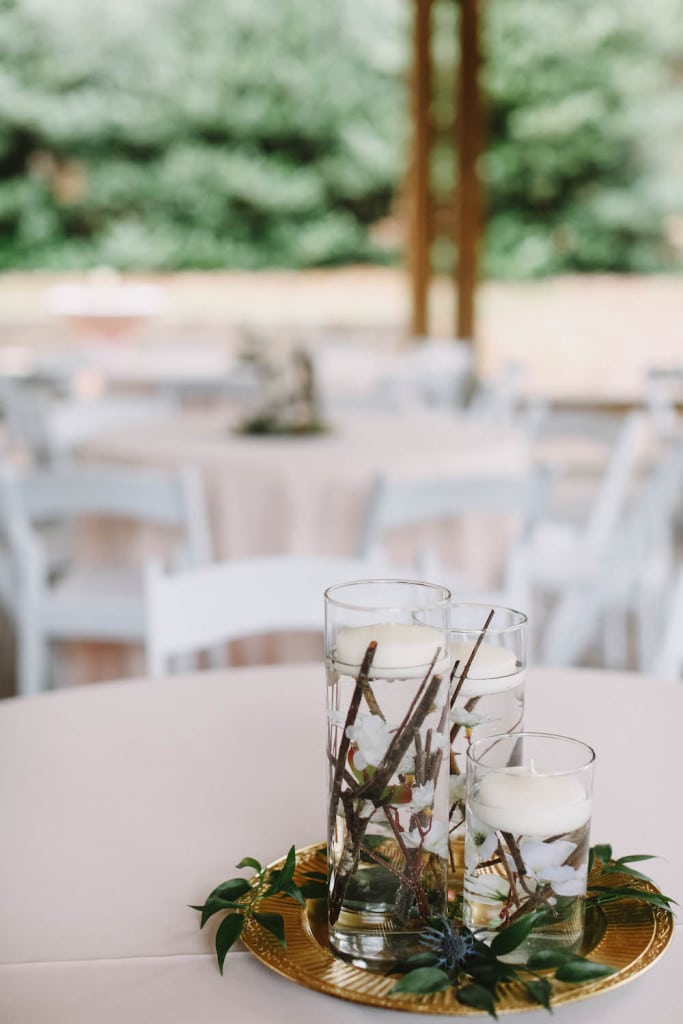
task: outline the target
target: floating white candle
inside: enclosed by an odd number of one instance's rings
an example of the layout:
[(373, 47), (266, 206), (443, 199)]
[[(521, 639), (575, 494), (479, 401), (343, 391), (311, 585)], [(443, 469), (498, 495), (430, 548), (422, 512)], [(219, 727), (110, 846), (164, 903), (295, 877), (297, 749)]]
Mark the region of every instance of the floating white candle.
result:
[(447, 656), (443, 643), (443, 634), (434, 627), (417, 624), (389, 623), (379, 623), (357, 627), (342, 628), (337, 636), (333, 654), (334, 665), (338, 670), (351, 674), (357, 673), (371, 641), (377, 641), (377, 646), (370, 673), (372, 678), (406, 678), (425, 673), (438, 650), (438, 671), (443, 672), (447, 665), (443, 664)]
[(470, 801), (470, 809), (477, 818), (491, 829), (536, 838), (545, 838), (570, 832), (585, 824), (591, 816), (591, 802), (578, 778), (566, 775), (544, 775), (525, 768), (512, 767), (504, 771), (489, 773), (482, 778), (479, 788)]
[[(484, 642), (480, 645), (459, 692), (459, 697), (467, 698), (484, 696), (509, 690), (522, 684), (525, 674), (519, 667), (514, 651), (497, 644)], [(470, 657), (475, 646), (474, 642), (456, 641), (451, 644), (451, 662), (459, 661), (459, 667), (454, 680), (456, 684)]]

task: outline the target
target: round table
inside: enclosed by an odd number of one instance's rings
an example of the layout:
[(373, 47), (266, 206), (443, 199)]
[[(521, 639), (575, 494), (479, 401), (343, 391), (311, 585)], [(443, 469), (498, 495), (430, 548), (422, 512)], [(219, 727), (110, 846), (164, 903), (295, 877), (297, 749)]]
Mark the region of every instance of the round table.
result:
[[(146, 426), (144, 431), (119, 428), (89, 444), (84, 454), (89, 459), (162, 466), (199, 466), (204, 480), (217, 558), (281, 553), (345, 555), (355, 553), (370, 488), (377, 474), (484, 476), (520, 475), (530, 467), (528, 447), (520, 430), (506, 430), (462, 416), (413, 412), (400, 415), (355, 413), (332, 419), (325, 434), (297, 437), (245, 436), (235, 432), (236, 416), (227, 409), (188, 410)], [(473, 544), (463, 542), (462, 556), (472, 558)], [(490, 545), (479, 545), (478, 564), (485, 558)]]
[[(412, 411), (403, 414), (354, 412), (331, 419), (328, 433), (302, 437), (246, 436), (237, 433), (235, 408), (184, 410), (140, 427), (117, 428), (89, 443), (80, 454), (89, 461), (173, 468), (189, 466), (199, 469), (204, 486), (216, 559), (272, 554), (355, 555), (373, 482), (377, 474), (420, 476), (522, 476), (530, 467), (528, 444), (521, 430), (505, 429), (461, 415)], [(386, 555), (399, 566), (411, 566), (421, 546), (433, 542), (452, 578), (467, 580), (469, 595), (497, 590), (508, 537), (515, 524), (497, 518), (468, 516), (459, 521), (392, 533)], [(65, 675), (73, 683), (136, 675), (145, 669), (141, 648), (118, 645), (73, 643), (64, 654)], [(99, 552), (138, 561), (149, 555), (163, 557), (168, 542), (154, 529), (93, 521), (83, 535), (91, 558)], [(279, 639), (265, 647), (260, 640), (245, 642), (234, 656), (234, 661), (297, 660), (318, 656), (319, 644)]]
[[(244, 951), (231, 953), (221, 979), (212, 953), (213, 921), (200, 933), (197, 914), (187, 905), (201, 903), (217, 882), (236, 874), (235, 865), (245, 854), (269, 863), (294, 844), (299, 847), (324, 839), (326, 788), (323, 666), (310, 664), (248, 668), (152, 681), (139, 679), (0, 703), (0, 819), (4, 827), (0, 888), (0, 1019), (15, 1024), (111, 1024), (255, 1022), (319, 1019), (349, 1023), (379, 1019), (379, 1011), (326, 997), (274, 975)], [(678, 807), (680, 725), (683, 720), (683, 687), (634, 674), (536, 668), (529, 671), (527, 727), (574, 735), (592, 744), (598, 753), (591, 842), (612, 842), (616, 855), (645, 852), (662, 856), (648, 868), (662, 890), (682, 903), (683, 883), (676, 859), (683, 845), (683, 826)], [(646, 1017), (663, 1024), (679, 1021), (683, 942), (678, 929), (671, 948), (649, 973), (614, 991), (555, 1011), (572, 1024), (640, 1024)], [(406, 1021), (404, 1013), (382, 1010), (382, 1021)], [(540, 1019), (530, 1013), (517, 1016), (520, 1023)]]

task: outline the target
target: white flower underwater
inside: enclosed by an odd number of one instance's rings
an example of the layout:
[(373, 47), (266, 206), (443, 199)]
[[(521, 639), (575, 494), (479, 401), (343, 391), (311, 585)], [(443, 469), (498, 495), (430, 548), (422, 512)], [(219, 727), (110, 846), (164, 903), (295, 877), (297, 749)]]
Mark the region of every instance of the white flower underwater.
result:
[(392, 736), (385, 721), (379, 715), (359, 715), (355, 724), (347, 728), (346, 735), (356, 746), (357, 750), (354, 759), (354, 766), (361, 771), (368, 766), (376, 767), (382, 760), (386, 752)]
[(554, 867), (545, 869), (545, 880), (550, 883), (554, 892), (560, 896), (579, 896), (584, 894), (586, 887), (587, 872), (585, 867), (576, 869), (567, 865)]
[(566, 840), (559, 840), (553, 843), (548, 843), (524, 838), (519, 845), (521, 855), (528, 872), (534, 875), (538, 872), (542, 872), (544, 868), (562, 865), (576, 848), (576, 844)]
[(448, 829), (446, 825), (436, 821), (432, 821), (430, 830), (425, 838), (424, 849), (428, 852), (434, 853), (444, 859), (448, 857), (449, 845)]
[(430, 780), (423, 785), (414, 786), (412, 790), (412, 798), (408, 806), (411, 813), (416, 813), (432, 807), (434, 799), (434, 782)]
[(437, 732), (432, 735), (431, 746), (432, 753), (438, 750), (448, 750), (449, 747), (447, 735), (442, 735)]
[(343, 711), (332, 708), (328, 708), (327, 715), (328, 722), (334, 726), (343, 727), (346, 720), (346, 715)]
[(465, 799), (466, 778), (464, 774), (451, 774), (449, 777), (449, 802), (451, 806)]
[(488, 861), (494, 854), (498, 847), (498, 835), (494, 832), (490, 832), (481, 838), (481, 841), (477, 842), (478, 836), (475, 839), (479, 861)]
[(467, 876), (465, 883), (466, 893), (470, 896), (474, 896), (484, 900), (493, 900), (503, 902), (507, 900), (509, 892), (509, 883), (507, 879), (495, 874), (484, 874), (473, 876)]
[(565, 840), (559, 840), (553, 843), (547, 843), (526, 839), (521, 841), (519, 849), (528, 873), (537, 883), (549, 883), (556, 895), (567, 896), (578, 896), (585, 892), (587, 869), (585, 865), (578, 868), (574, 868), (564, 863), (576, 848), (576, 844)]
[(468, 728), (475, 727), (485, 720), (485, 716), (475, 712), (470, 712), (463, 708), (455, 707), (450, 711), (450, 722)]
[(422, 847), (425, 852), (433, 853), (444, 859), (448, 857), (448, 831), (445, 825), (440, 822), (432, 820), (429, 831), (422, 837), (418, 829), (401, 834), (406, 847), (413, 848)]

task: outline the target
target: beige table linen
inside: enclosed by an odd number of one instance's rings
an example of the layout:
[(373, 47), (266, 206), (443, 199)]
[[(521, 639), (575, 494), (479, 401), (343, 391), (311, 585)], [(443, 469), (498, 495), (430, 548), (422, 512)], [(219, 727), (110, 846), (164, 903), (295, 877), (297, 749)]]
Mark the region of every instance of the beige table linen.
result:
[[(527, 445), (520, 431), (506, 430), (462, 417), (420, 413), (402, 415), (354, 413), (331, 421), (328, 434), (298, 438), (241, 436), (234, 432), (235, 416), (228, 411), (216, 409), (180, 413), (162, 422), (146, 425), (145, 429), (117, 429), (87, 446), (85, 458), (161, 466), (193, 465), (200, 468), (205, 483), (217, 558), (279, 553), (344, 555), (354, 553), (372, 481), (378, 472), (433, 475), (519, 475), (529, 466)], [(472, 546), (465, 541), (460, 553), (471, 557)]]
[[(521, 476), (530, 466), (528, 445), (521, 431), (459, 416), (412, 411), (401, 415), (354, 412), (331, 419), (328, 434), (298, 438), (245, 436), (235, 433), (236, 413), (228, 407), (183, 411), (143, 427), (117, 428), (89, 443), (80, 454), (84, 460), (167, 467), (191, 466), (199, 469), (205, 490), (216, 559), (269, 554), (356, 555), (371, 485), (379, 472), (430, 477), (449, 473), (463, 477), (494, 475)], [(451, 579), (465, 578), (469, 586), (457, 595), (463, 600), (497, 588), (511, 522), (479, 516), (440, 526), (438, 531), (402, 530), (391, 536), (388, 553), (395, 565), (410, 565), (424, 541), (435, 542)], [(141, 646), (77, 643), (63, 646), (64, 676), (73, 684), (138, 675), (146, 670)], [(168, 538), (150, 528), (90, 521), (80, 537), (84, 558), (140, 562), (150, 555), (163, 556), (168, 549)], [(320, 638), (276, 637), (244, 641), (233, 654), (233, 664), (313, 660), (320, 656)]]
[[(422, 1020), (432, 1022), (473, 1019), (410, 1015), (404, 1012), (360, 1006), (306, 989), (274, 974), (246, 953), (230, 954), (223, 979), (210, 956), (178, 956), (171, 958), (114, 960), (53, 964), (0, 966), (0, 1006), (7, 1024), (158, 1024), (316, 1024), (408, 1024)], [(539, 1010), (502, 1018), (518, 1024), (621, 1024), (681, 1024), (683, 937), (680, 928), (664, 958), (642, 976), (614, 991), (567, 1006), (556, 1008), (552, 1017)], [(480, 1021), (491, 1020), (482, 1014)]]
[[(190, 903), (200, 903), (217, 882), (236, 873), (233, 865), (245, 854), (270, 862), (292, 845), (303, 846), (325, 838), (324, 679), (322, 664), (244, 669), (164, 680), (107, 684), (0, 703), (0, 818), (3, 830), (0, 915), (0, 1021), (17, 1022), (114, 1020), (112, 1005), (125, 1020), (175, 1020), (173, 1008), (197, 1004), (196, 1021), (217, 1020), (222, 1004), (232, 1020), (290, 1020), (310, 1013), (335, 1019), (369, 1019), (373, 1011), (325, 1000), (271, 975), (242, 952), (222, 983), (210, 961), (212, 926), (200, 933)], [(683, 687), (633, 674), (535, 668), (529, 672), (527, 726), (583, 738), (596, 748), (597, 762), (592, 842), (611, 841), (617, 854), (648, 852), (662, 856), (648, 868), (664, 892), (683, 902), (679, 863), (683, 837), (679, 800)], [(616, 1020), (621, 1008), (633, 1013), (629, 995), (648, 985), (661, 1022), (677, 979), (670, 965), (647, 976), (594, 1004), (612, 1007), (604, 1021)], [(585, 1009), (572, 1006), (561, 1011), (568, 1020), (588, 1021)], [(666, 956), (683, 967), (679, 940)]]

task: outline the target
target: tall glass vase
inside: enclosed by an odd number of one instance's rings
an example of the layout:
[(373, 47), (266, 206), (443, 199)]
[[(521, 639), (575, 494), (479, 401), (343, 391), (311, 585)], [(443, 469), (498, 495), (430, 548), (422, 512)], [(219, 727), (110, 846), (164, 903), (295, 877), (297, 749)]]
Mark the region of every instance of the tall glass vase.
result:
[(430, 916), (444, 912), (446, 903), (448, 842), (448, 752), (449, 676), (447, 617), (450, 594), (444, 587), (412, 581), (370, 580), (338, 585), (326, 591), (327, 749), (329, 780), (328, 831), (329, 892), (328, 897), (330, 947), (336, 955), (365, 968), (385, 970), (418, 950), (418, 935)]

